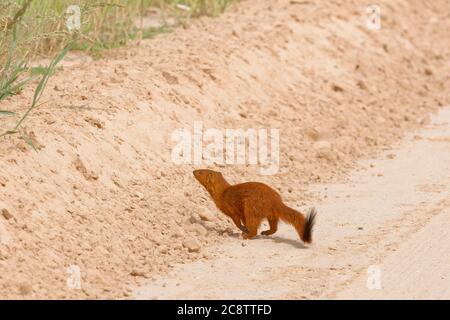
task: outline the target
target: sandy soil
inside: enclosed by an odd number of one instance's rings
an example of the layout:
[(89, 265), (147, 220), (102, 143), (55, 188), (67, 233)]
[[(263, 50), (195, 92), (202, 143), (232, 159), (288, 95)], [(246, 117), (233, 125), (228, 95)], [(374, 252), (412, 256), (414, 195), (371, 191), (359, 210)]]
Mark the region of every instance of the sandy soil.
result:
[[(314, 245), (305, 247), (298, 240), (298, 236), (291, 226), (285, 225), (272, 237), (260, 236), (255, 240), (228, 239), (224, 244), (207, 248), (216, 255), (215, 259), (180, 265), (168, 274), (134, 290), (135, 298), (142, 299), (276, 299), (328, 298), (351, 299), (450, 299), (450, 187), (450, 106), (433, 119), (433, 124), (418, 135), (409, 135), (397, 149), (384, 152), (378, 158), (364, 161), (362, 170), (353, 172), (345, 183), (312, 185), (310, 191), (328, 196), (317, 205), (319, 212)], [(379, 269), (379, 280), (371, 280)]]
[[(176, 165), (171, 161), (172, 133), (179, 128), (193, 129), (194, 121), (203, 121), (204, 128), (280, 128), (280, 171), (274, 176), (261, 176), (259, 166), (245, 165), (209, 166), (222, 171), (231, 182), (263, 181), (278, 189), (287, 203), (294, 207), (315, 205), (332, 193), (315, 193), (310, 185), (341, 182), (350, 171), (358, 167), (358, 161), (372, 157), (399, 141), (405, 134), (427, 124), (431, 113), (450, 103), (450, 37), (450, 8), (445, 0), (426, 3), (417, 0), (378, 1), (383, 13), (381, 31), (366, 29), (366, 1), (333, 1), (325, 5), (307, 1), (267, 0), (263, 1), (243, 1), (218, 18), (202, 18), (188, 28), (111, 53), (111, 58), (99, 61), (71, 56), (51, 80), (43, 98), (44, 104), (26, 121), (26, 130), (40, 151), (35, 152), (18, 137), (5, 137), (0, 143), (0, 298), (132, 298), (135, 288), (170, 271), (175, 265), (217, 258), (216, 244), (233, 242), (242, 245), (234, 226), (217, 211), (208, 196), (193, 178), (192, 170), (206, 165)], [(361, 200), (360, 207), (352, 207), (351, 216), (339, 215), (339, 223), (326, 223), (337, 208), (321, 204), (314, 248), (300, 250), (287, 229), (280, 232), (278, 240), (256, 240), (245, 247), (265, 257), (269, 251), (295, 250), (272, 277), (298, 280), (305, 293), (280, 290), (280, 297), (311, 297), (332, 296), (332, 292), (322, 291), (323, 280), (336, 276), (336, 270), (324, 269), (334, 260), (344, 263), (335, 266), (344, 283), (359, 275), (358, 268), (365, 268), (381, 250), (370, 251), (358, 242), (388, 245), (391, 238), (382, 226), (391, 219), (398, 219), (397, 213), (380, 209), (379, 214), (355, 216), (367, 203)], [(29, 89), (2, 104), (1, 109), (24, 112), (34, 93)], [(404, 224), (396, 223), (409, 235), (413, 224), (419, 229), (431, 218), (432, 212)], [(81, 289), (74, 289), (67, 285), (70, 267), (78, 267), (81, 277)], [(336, 201), (344, 207), (351, 197), (358, 199), (358, 189)], [(10, 117), (1, 117), (0, 128), (9, 129), (15, 121)], [(341, 246), (364, 257), (356, 264)], [(365, 230), (357, 238), (353, 232), (359, 226)], [(260, 252), (260, 243), (268, 243), (267, 252)], [(382, 183), (371, 186), (376, 190), (384, 188)], [(241, 266), (243, 275), (249, 268)]]

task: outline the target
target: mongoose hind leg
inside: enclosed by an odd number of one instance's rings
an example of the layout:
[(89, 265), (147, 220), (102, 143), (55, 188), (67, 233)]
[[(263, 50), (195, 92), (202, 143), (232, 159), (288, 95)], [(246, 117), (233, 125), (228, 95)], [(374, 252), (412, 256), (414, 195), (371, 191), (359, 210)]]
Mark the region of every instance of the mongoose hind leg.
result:
[(246, 222), (248, 222), (247, 229), (248, 227), (248, 232), (243, 234), (243, 238), (246, 239), (250, 239), (254, 238), (257, 234), (257, 229), (259, 224), (256, 220), (252, 219), (249, 219), (251, 220)]
[(278, 223), (279, 219), (276, 217), (270, 217), (272, 218), (268, 218), (268, 220), (270, 228), (269, 230), (262, 231), (261, 234), (267, 236), (273, 234), (277, 231)]

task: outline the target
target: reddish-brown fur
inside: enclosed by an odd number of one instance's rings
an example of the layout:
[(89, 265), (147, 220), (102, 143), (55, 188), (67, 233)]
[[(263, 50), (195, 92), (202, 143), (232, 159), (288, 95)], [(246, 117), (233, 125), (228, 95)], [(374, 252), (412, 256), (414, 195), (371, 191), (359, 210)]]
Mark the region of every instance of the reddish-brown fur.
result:
[(312, 230), (315, 220), (316, 210), (312, 209), (306, 218), (303, 214), (285, 205), (277, 191), (265, 184), (257, 182), (250, 182), (234, 185), (230, 185), (224, 178), (220, 172), (205, 169), (193, 171), (195, 177), (205, 188), (209, 192), (217, 207), (224, 213), (232, 219), (236, 226), (244, 232), (244, 238), (250, 239), (256, 236), (258, 228), (263, 219), (267, 218), (271, 229), (262, 232), (263, 235), (270, 235), (276, 232), (278, 223), (280, 219), (294, 226), (301, 239), (308, 244), (312, 241)]

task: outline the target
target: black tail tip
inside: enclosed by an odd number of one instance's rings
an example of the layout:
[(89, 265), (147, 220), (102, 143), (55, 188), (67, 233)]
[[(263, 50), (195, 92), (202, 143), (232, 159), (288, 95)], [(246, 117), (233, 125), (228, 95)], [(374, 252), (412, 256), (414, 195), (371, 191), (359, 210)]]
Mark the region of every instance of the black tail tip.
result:
[(310, 208), (307, 215), (305, 224), (304, 228), (304, 232), (303, 241), (306, 243), (311, 243), (312, 241), (312, 233), (315, 222), (315, 219), (317, 214), (317, 210), (315, 207), (311, 207), (313, 208)]

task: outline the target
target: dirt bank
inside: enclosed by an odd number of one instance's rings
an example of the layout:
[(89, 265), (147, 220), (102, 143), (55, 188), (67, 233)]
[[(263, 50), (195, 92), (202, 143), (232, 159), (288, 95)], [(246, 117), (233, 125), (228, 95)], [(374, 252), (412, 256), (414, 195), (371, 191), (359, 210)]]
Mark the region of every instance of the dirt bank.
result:
[[(53, 77), (42, 100), (49, 102), (38, 109), (25, 124), (40, 152), (35, 152), (22, 141), (11, 137), (0, 140), (0, 298), (90, 298), (131, 297), (132, 289), (143, 280), (165, 272), (176, 263), (211, 258), (207, 248), (237, 234), (231, 224), (217, 212), (210, 200), (190, 174), (195, 165), (175, 165), (171, 157), (173, 132), (180, 128), (192, 129), (195, 121), (202, 121), (204, 128), (280, 128), (280, 168), (276, 175), (262, 176), (258, 166), (232, 165), (217, 167), (232, 181), (259, 180), (278, 188), (287, 203), (294, 207), (313, 204), (314, 195), (305, 191), (310, 183), (338, 181), (362, 157), (372, 155), (401, 138), (406, 132), (426, 123), (430, 113), (449, 103), (450, 20), (448, 2), (442, 0), (427, 4), (420, 1), (378, 1), (383, 13), (381, 31), (368, 30), (366, 26), (366, 1), (335, 1), (331, 4), (283, 0), (243, 1), (217, 19), (203, 18), (190, 27), (143, 43), (138, 47), (119, 50), (104, 61), (74, 60)], [(28, 90), (1, 105), (3, 110), (21, 111), (28, 105), (33, 93)], [(80, 268), (82, 289), (70, 289), (67, 285), (69, 266)], [(0, 127), (8, 128), (13, 119), (2, 117)], [(318, 242), (321, 232), (317, 224)]]

